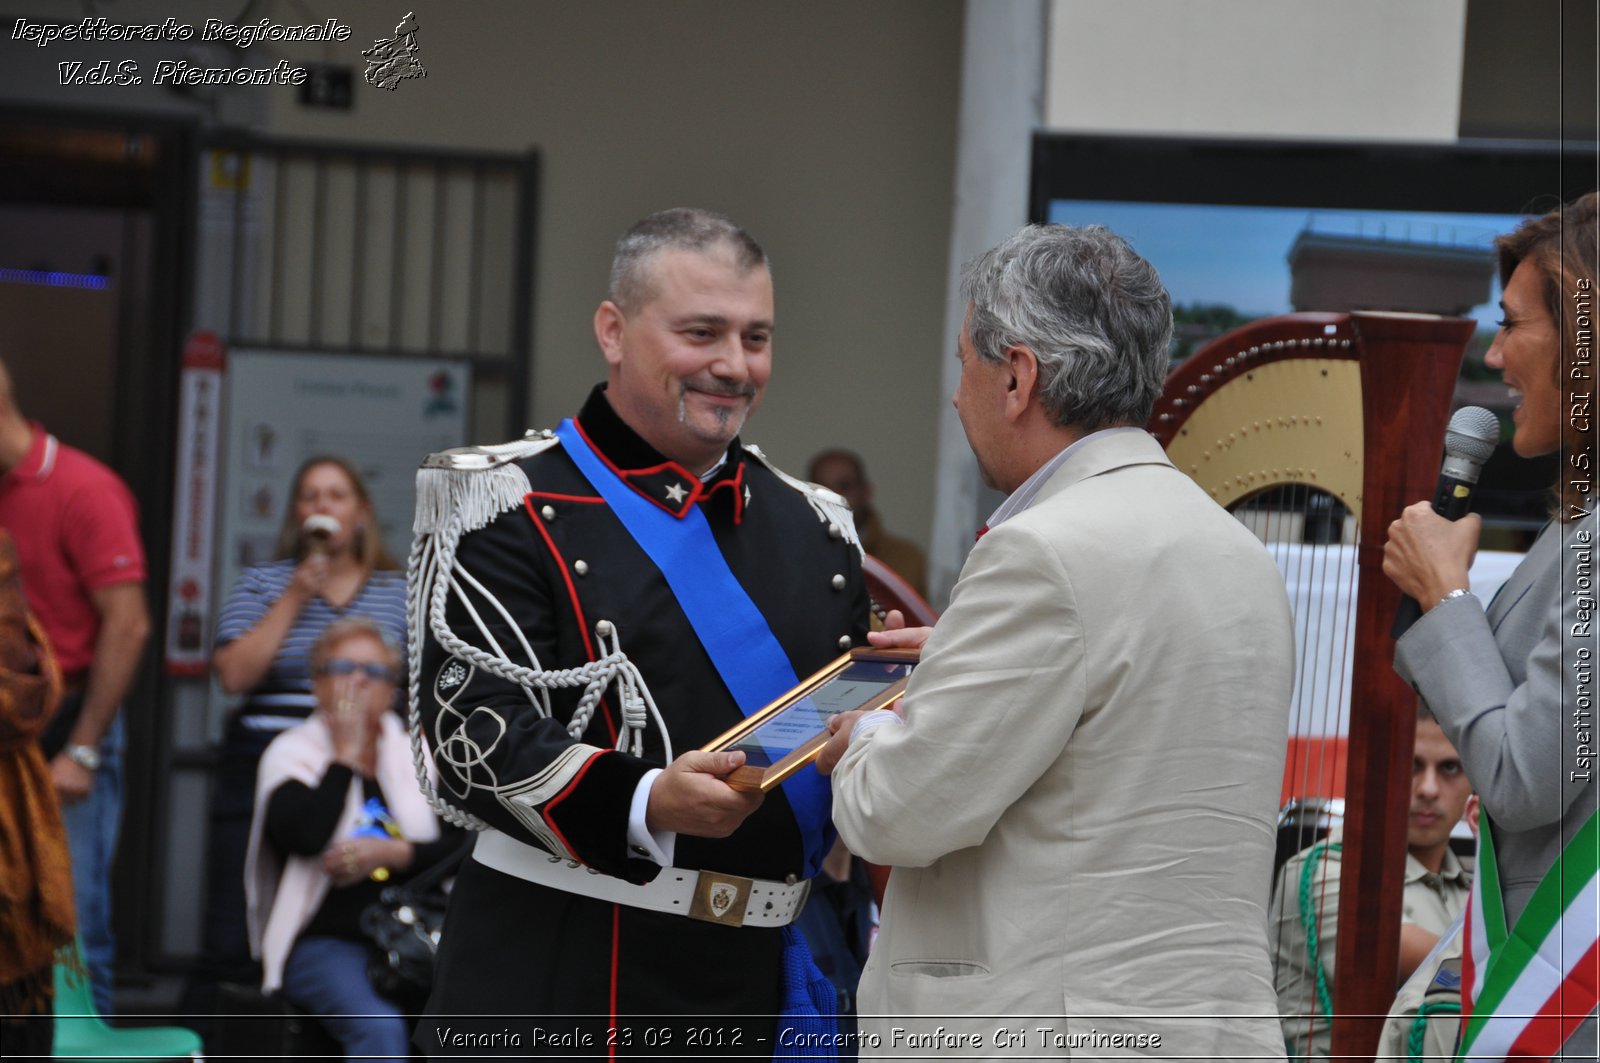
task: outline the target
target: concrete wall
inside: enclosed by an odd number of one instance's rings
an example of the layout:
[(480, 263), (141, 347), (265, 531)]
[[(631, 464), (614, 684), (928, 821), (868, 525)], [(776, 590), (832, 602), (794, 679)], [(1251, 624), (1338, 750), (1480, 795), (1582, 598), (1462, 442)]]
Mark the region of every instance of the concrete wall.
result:
[(1467, 0), (1182, 0), (1053, 0), (1046, 117), (1049, 127), (1099, 132), (1204, 135), (1422, 139), (1455, 139), (1458, 119)]
[[(924, 541), (931, 514), (932, 472), (923, 457), (932, 446), (954, 144), (961, 7), (955, 0), (809, 3), (621, 0), (604, 4), (491, 0), (470, 6), (418, 3), (419, 46), (429, 76), (387, 92), (359, 84), (355, 110), (348, 115), (299, 109), (286, 94), (274, 94), (267, 128), (283, 135), (500, 150), (540, 149), (542, 176), (538, 222), (531, 425), (549, 425), (573, 410), (604, 370), (590, 328), (615, 240), (636, 218), (661, 207), (690, 203), (723, 210), (751, 229), (773, 258), (778, 307), (775, 374), (765, 405), (748, 432), (781, 464), (796, 471), (825, 443), (851, 446), (868, 458), (888, 524)], [(374, 33), (386, 33), (393, 4), (346, 3), (340, 15)]]
[[(655, 209), (688, 203), (723, 210), (751, 229), (773, 258), (778, 300), (775, 380), (748, 434), (781, 464), (798, 472), (815, 448), (848, 445), (866, 456), (888, 526), (925, 543), (932, 513), (934, 444), (955, 139), (962, 8), (960, 0), (821, 0), (814, 2), (691, 0), (479, 0), (469, 5), (422, 0), (401, 7), (372, 0), (260, 4), (251, 16), (296, 25), (335, 16), (354, 29), (345, 43), (258, 43), (245, 51), (211, 48), (216, 65), (270, 66), (278, 60), (348, 63), (356, 67), (355, 106), (347, 112), (309, 110), (298, 105), (294, 88), (251, 87), (201, 99), (153, 86), (63, 88), (53, 83), (58, 60), (138, 57), (145, 72), (184, 47), (118, 44), (29, 46), (9, 39), (15, 17), (76, 21), (80, 8), (41, 0), (5, 0), (0, 32), (0, 101), (189, 112), (210, 121), (256, 120), (267, 134), (416, 147), (541, 153), (542, 184), (538, 207), (530, 425), (547, 425), (573, 410), (604, 370), (589, 327), (615, 240), (632, 221)], [(360, 49), (387, 35), (408, 6), (417, 13), (419, 54), (428, 76), (387, 92), (362, 83)], [(191, 0), (123, 0), (102, 12), (118, 22), (232, 18), (239, 9)]]

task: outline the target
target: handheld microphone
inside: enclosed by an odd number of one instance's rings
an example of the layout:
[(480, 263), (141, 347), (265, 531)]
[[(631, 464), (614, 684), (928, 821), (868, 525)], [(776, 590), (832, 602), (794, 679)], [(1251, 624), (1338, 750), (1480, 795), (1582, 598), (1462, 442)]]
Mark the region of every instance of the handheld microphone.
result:
[[(1452, 415), (1445, 434), (1443, 463), (1431, 505), (1435, 512), (1451, 521), (1459, 520), (1471, 510), (1472, 490), (1478, 482), (1484, 464), (1491, 455), (1499, 440), (1500, 426), (1496, 416), (1483, 407), (1462, 407)], [(1397, 639), (1421, 616), (1421, 607), (1413, 598), (1405, 596), (1397, 610), (1392, 636)]]
[(301, 533), (312, 552), (325, 553), (329, 550), (331, 538), (341, 530), (340, 522), (336, 518), (323, 514), (314, 514), (306, 518), (302, 526)]

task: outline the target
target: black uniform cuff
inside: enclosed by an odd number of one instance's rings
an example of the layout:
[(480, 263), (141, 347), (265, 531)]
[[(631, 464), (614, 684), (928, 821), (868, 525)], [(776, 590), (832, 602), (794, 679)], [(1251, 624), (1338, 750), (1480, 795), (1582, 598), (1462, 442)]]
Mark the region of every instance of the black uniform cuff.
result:
[(657, 766), (625, 753), (610, 751), (593, 757), (572, 784), (543, 807), (545, 819), (564, 839), (576, 858), (591, 868), (633, 882), (648, 882), (660, 871), (658, 865), (631, 852), (627, 837), (633, 795), (643, 775)]

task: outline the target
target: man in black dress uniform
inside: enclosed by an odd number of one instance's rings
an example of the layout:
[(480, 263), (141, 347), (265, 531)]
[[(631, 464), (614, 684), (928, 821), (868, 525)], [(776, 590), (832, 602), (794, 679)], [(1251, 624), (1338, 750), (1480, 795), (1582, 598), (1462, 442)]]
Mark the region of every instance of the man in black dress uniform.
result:
[[(440, 796), (484, 831), (454, 885), (431, 999), (415, 1040), (432, 1055), (771, 1052), (782, 1002), (781, 959), (786, 930), (830, 841), (828, 786), (809, 769), (766, 797), (731, 789), (721, 780), (744, 756), (698, 749), (865, 637), (868, 609), (854, 528), (841, 498), (783, 475), (737, 436), (772, 371), (773, 288), (765, 254), (744, 230), (708, 211), (669, 210), (644, 219), (619, 242), (608, 293), (593, 322), (609, 373), (572, 422), (500, 447), (468, 448), (430, 457), (419, 477), (418, 548), (413, 557), (413, 615), (427, 625), (415, 681), (421, 728), (436, 755)], [(657, 1022), (656, 1016), (704, 1016), (704, 1021)]]

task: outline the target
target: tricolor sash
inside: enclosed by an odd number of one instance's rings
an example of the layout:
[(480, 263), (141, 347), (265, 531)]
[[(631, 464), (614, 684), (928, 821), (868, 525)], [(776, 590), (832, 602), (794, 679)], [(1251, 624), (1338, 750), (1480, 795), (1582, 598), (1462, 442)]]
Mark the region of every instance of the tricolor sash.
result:
[(1468, 909), (1463, 967), (1463, 1033), (1457, 1061), (1549, 1060), (1594, 1008), (1600, 996), (1600, 830), (1600, 813), (1592, 814), (1539, 883), (1515, 926), (1508, 931), (1490, 822), (1486, 816), (1479, 834), (1478, 862)]
[[(799, 684), (791, 663), (767, 622), (729, 568), (700, 507), (692, 505), (681, 519), (673, 516), (624, 483), (589, 445), (570, 418), (562, 421), (555, 433), (566, 453), (662, 574), (716, 670), (745, 716), (757, 711)], [(832, 842), (830, 783), (809, 766), (781, 784), (799, 826), (804, 847), (806, 877), (815, 876)]]

